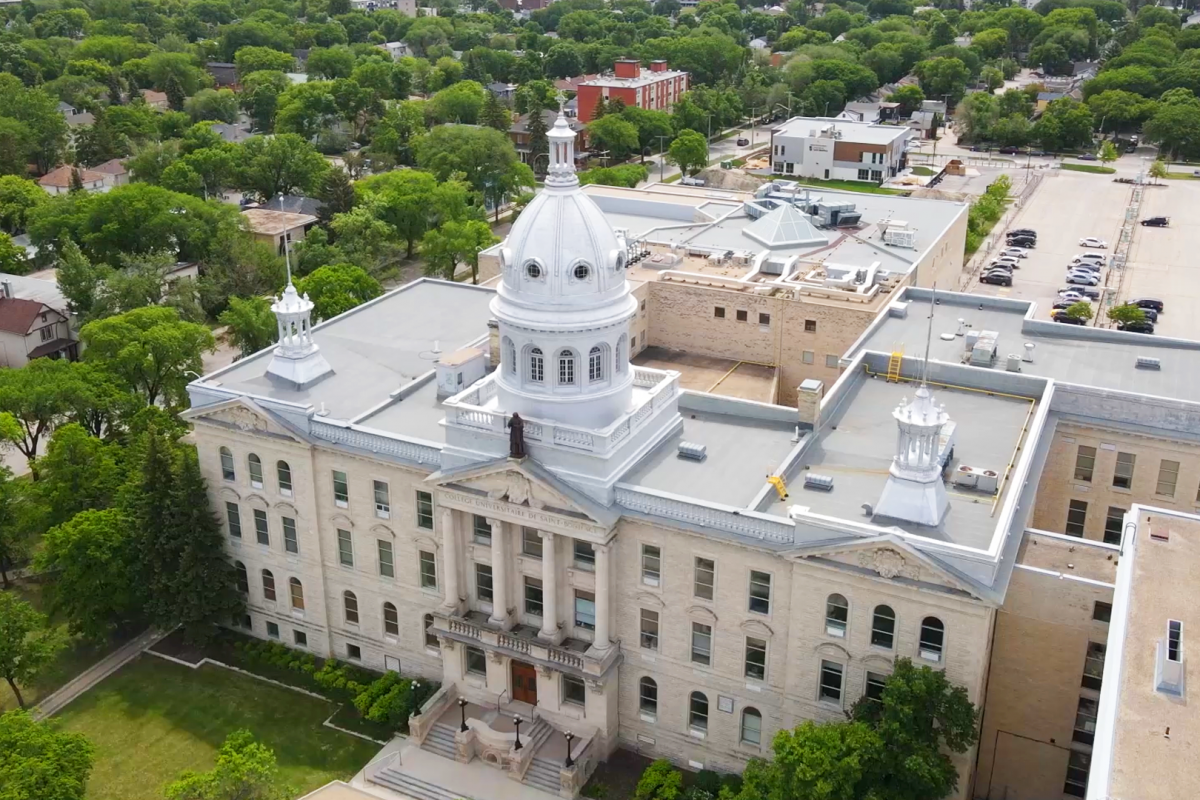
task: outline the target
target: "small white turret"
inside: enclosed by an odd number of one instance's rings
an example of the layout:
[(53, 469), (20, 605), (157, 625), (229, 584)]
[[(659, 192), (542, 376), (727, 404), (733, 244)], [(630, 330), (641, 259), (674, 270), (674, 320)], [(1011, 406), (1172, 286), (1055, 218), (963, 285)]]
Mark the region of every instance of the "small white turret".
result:
[(311, 333), (311, 313), (314, 306), (306, 295), (300, 296), (289, 277), (288, 284), (283, 294), (272, 304), (271, 309), (277, 318), (278, 341), (272, 360), (267, 370), (269, 376), (290, 383), (296, 389), (305, 389), (332, 372), (332, 368), (320, 353)]

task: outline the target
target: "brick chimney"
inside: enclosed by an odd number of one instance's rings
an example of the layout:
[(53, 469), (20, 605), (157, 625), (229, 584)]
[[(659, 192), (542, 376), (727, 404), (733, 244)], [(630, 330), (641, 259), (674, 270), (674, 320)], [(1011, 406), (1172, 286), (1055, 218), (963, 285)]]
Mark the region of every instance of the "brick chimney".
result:
[(641, 69), (640, 61), (633, 59), (623, 59), (615, 62), (614, 67), (615, 76), (619, 78), (639, 78)]
[(654, 60), (650, 62), (650, 68), (652, 72), (664, 72), (668, 70), (668, 64), (666, 60), (660, 60)]
[(797, 399), (798, 420), (801, 428), (810, 428), (815, 431), (820, 428), (820, 409), (824, 388), (823, 383), (815, 379), (806, 379), (799, 385)]

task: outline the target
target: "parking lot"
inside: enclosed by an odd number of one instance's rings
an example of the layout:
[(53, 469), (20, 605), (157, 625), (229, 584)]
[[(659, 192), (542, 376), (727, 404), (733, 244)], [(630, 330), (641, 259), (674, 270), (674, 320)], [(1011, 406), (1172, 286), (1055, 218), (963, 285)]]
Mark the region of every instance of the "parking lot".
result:
[(1137, 226), (1120, 299), (1144, 296), (1158, 297), (1166, 303), (1166, 311), (1156, 324), (1156, 335), (1195, 339), (1200, 339), (1200, 225), (1189, 212), (1200, 209), (1200, 180), (1170, 180), (1162, 187), (1146, 187), (1139, 215), (1140, 219), (1160, 215), (1170, 217), (1170, 227), (1160, 228)]

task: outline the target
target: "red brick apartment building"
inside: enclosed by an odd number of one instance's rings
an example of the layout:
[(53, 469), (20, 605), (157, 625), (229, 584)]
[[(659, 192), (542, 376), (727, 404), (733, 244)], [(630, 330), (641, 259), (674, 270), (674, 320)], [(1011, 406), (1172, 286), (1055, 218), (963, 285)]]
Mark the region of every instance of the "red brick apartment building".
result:
[(668, 69), (666, 60), (651, 61), (649, 70), (644, 70), (637, 59), (626, 59), (615, 62), (613, 73), (602, 75), (580, 84), (577, 92), (579, 120), (584, 123), (591, 121), (597, 100), (601, 95), (608, 100), (620, 98), (627, 107), (634, 106), (653, 110), (670, 111), (680, 96), (689, 89), (689, 72)]

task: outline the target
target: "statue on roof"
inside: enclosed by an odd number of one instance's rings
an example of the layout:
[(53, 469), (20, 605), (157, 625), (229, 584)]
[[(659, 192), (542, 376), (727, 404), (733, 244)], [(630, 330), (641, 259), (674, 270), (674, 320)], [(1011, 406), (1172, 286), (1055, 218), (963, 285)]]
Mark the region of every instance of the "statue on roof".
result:
[(509, 458), (520, 459), (527, 457), (523, 431), (524, 425), (523, 421), (518, 413), (513, 413), (506, 426), (509, 428), (510, 444), (510, 449)]

